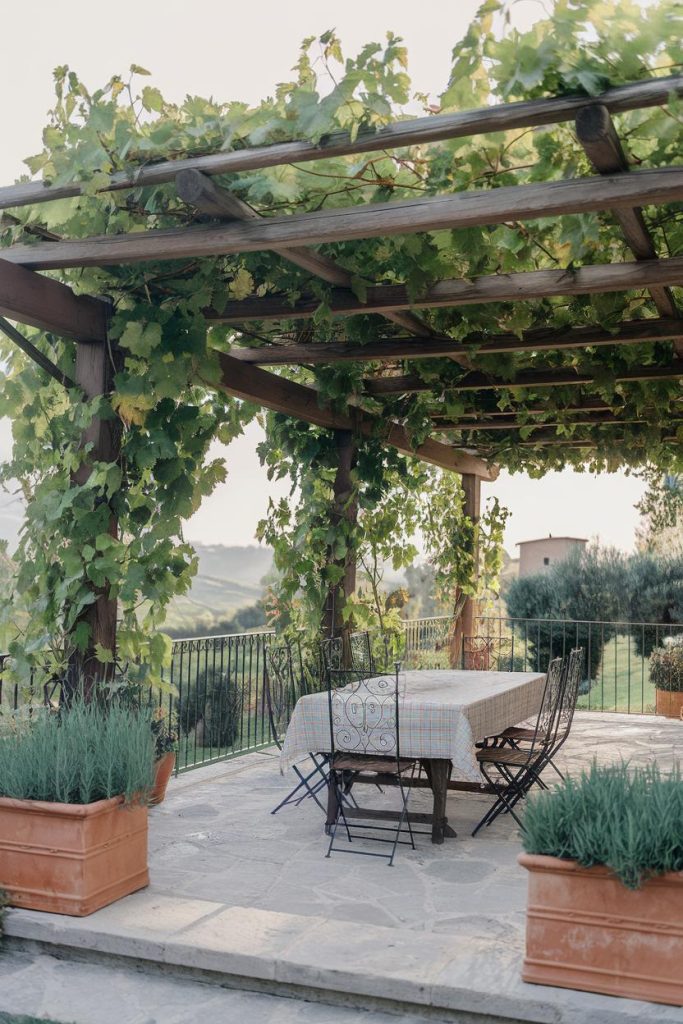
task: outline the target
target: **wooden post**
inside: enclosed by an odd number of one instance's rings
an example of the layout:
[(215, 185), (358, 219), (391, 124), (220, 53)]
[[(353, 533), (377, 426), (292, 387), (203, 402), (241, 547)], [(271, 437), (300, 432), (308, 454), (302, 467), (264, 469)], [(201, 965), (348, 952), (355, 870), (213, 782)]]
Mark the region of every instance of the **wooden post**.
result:
[[(354, 492), (352, 473), (357, 458), (357, 448), (352, 430), (334, 430), (338, 457), (334, 486), (332, 521), (335, 528), (344, 523), (354, 526), (357, 520), (358, 507)], [(330, 586), (323, 621), (324, 635), (328, 637), (339, 635), (342, 630), (342, 620), (341, 607), (345, 599), (355, 592), (356, 584), (356, 564), (355, 549), (349, 548), (342, 559), (336, 559), (331, 548), (329, 552), (329, 561), (343, 568), (344, 574), (340, 584)]]
[[(473, 636), (477, 609), (477, 601), (468, 596), (454, 626), (451, 640), (450, 659), (451, 667), (456, 668), (461, 667), (464, 638)], [(481, 477), (467, 473), (462, 475), (462, 485), (464, 492), (463, 512), (476, 525), (479, 520), (481, 512)], [(474, 554), (475, 572), (477, 572), (478, 552), (475, 548)], [(456, 594), (456, 604), (460, 598), (460, 594)]]
[[(69, 688), (72, 693), (82, 686), (84, 698), (89, 699), (97, 685), (112, 675), (113, 665), (103, 663), (96, 657), (96, 645), (99, 644), (116, 655), (117, 602), (107, 587), (93, 587), (96, 600), (82, 612), (79, 621), (87, 623), (90, 633), (86, 650), (72, 653), (69, 664)], [(89, 400), (111, 391), (114, 371), (111, 348), (107, 342), (78, 342), (77, 347), (75, 372), (76, 382)], [(89, 479), (93, 462), (114, 462), (119, 458), (121, 438), (120, 420), (105, 419), (95, 416), (83, 434), (83, 445), (91, 443), (93, 447), (72, 477), (73, 485), (82, 485)], [(113, 512), (109, 518), (109, 532), (113, 538), (118, 536), (118, 524)]]

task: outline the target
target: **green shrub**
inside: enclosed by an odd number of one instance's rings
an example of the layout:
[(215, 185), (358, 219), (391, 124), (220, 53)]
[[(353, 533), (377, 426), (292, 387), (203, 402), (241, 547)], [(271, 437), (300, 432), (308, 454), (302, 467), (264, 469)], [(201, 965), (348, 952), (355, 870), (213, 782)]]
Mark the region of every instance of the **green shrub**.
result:
[(144, 796), (153, 783), (154, 742), (149, 715), (146, 711), (133, 712), (115, 704), (108, 707), (78, 703), (55, 714), (45, 709), (36, 710), (29, 727), (0, 739), (0, 796), (63, 803), (85, 804), (120, 795), (129, 800), (138, 795)]
[(211, 668), (202, 672), (199, 677), (183, 687), (182, 694), (177, 703), (177, 718), (181, 732), (186, 735), (196, 731), (197, 742), (204, 746), (222, 749), (232, 747), (239, 737), (244, 700), (241, 688), (231, 672), (222, 672)]
[(524, 816), (523, 844), (526, 852), (574, 860), (583, 866), (604, 865), (611, 869), (628, 888), (638, 888), (649, 876), (683, 869), (683, 785), (679, 765), (668, 775), (662, 775), (656, 764), (631, 770), (626, 763), (601, 767), (594, 762), (590, 770), (575, 779), (568, 777), (552, 790), (538, 794), (529, 800)]
[(683, 691), (683, 644), (674, 642), (666, 646), (654, 648), (650, 656), (650, 681), (658, 690), (679, 692)]

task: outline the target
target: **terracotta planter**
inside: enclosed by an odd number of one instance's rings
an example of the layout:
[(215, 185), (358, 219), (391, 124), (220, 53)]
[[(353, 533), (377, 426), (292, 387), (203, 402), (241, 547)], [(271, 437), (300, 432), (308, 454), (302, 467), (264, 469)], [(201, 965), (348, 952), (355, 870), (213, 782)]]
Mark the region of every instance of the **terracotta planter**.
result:
[(640, 890), (629, 890), (604, 867), (582, 868), (576, 862), (552, 857), (521, 854), (518, 862), (529, 871), (526, 954), (521, 978), (527, 982), (589, 991), (679, 1006), (683, 1004), (683, 873), (671, 873), (649, 879)]
[(683, 719), (683, 691), (672, 691), (656, 689), (656, 713), (660, 715), (677, 719)]
[(155, 781), (149, 797), (149, 805), (155, 805), (161, 803), (165, 797), (167, 786), (175, 765), (175, 752), (171, 751), (159, 757), (155, 763)]
[(77, 916), (85, 916), (148, 884), (147, 851), (148, 807), (140, 805), (125, 805), (122, 796), (85, 805), (80, 805), (0, 798), (0, 888), (6, 889), (12, 906)]

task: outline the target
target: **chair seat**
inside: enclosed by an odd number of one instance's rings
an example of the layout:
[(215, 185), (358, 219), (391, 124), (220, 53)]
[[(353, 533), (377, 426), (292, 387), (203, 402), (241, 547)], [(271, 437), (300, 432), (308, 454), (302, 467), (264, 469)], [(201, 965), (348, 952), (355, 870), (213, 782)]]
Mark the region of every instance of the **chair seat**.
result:
[(500, 735), (501, 738), (510, 739), (533, 740), (536, 734), (536, 730), (534, 728), (526, 727), (520, 727), (516, 726), (504, 730)]
[(335, 754), (331, 767), (335, 770), (342, 771), (366, 771), (385, 774), (391, 773), (395, 774), (403, 772), (413, 767), (418, 759), (399, 758), (398, 763), (395, 757), (376, 755), (368, 755), (340, 752)]
[(488, 748), (490, 744), (496, 744), (501, 740), (522, 740), (533, 741), (537, 732), (534, 728), (519, 726), (506, 728), (503, 732), (489, 736), (474, 745), (478, 748)]
[(477, 760), (480, 762), (518, 766), (523, 766), (530, 763), (530, 750), (520, 750), (509, 747), (491, 747), (482, 749), (477, 751)]

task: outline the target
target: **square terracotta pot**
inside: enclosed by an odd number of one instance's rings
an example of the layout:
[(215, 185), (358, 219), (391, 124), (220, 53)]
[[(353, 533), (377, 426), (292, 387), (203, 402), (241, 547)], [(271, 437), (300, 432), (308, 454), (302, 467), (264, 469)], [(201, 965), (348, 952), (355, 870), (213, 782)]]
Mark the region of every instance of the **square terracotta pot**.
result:
[(673, 691), (661, 690), (656, 688), (656, 714), (677, 719), (683, 719), (683, 691)]
[(12, 906), (77, 916), (85, 916), (148, 884), (147, 851), (148, 810), (146, 806), (125, 804), (122, 796), (85, 805), (68, 804), (0, 798), (0, 888), (6, 889)]
[(670, 873), (648, 879), (639, 890), (628, 890), (606, 867), (583, 868), (573, 861), (544, 856), (521, 854), (518, 862), (529, 871), (526, 949), (522, 978), (528, 982), (595, 992), (679, 1006), (683, 1006), (683, 873)]

